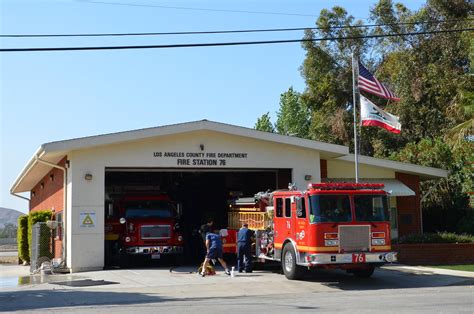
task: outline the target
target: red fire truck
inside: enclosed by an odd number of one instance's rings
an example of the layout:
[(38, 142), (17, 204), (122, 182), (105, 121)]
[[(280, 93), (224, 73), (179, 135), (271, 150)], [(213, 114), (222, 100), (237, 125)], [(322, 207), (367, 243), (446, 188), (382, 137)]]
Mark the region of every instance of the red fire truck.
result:
[(142, 193), (140, 194), (133, 194), (122, 197), (117, 204), (111, 204), (116, 211), (111, 210), (110, 215), (106, 218), (105, 229), (106, 247), (108, 242), (110, 250), (120, 254), (120, 265), (128, 265), (132, 256), (148, 256), (152, 259), (159, 259), (164, 255), (172, 255), (177, 257), (183, 254), (183, 238), (179, 229), (179, 225), (178, 221), (180, 214), (175, 203), (171, 201), (170, 197), (165, 194)]
[(327, 183), (310, 184), (306, 191), (288, 190), (260, 193), (256, 194), (253, 203), (249, 202), (245, 204), (236, 202), (230, 206), (229, 217), (229, 229), (225, 245), (228, 251), (234, 248), (231, 244), (235, 237), (235, 232), (244, 221), (256, 232), (255, 256), (262, 261), (269, 260), (281, 262), (283, 272), (288, 279), (297, 279), (303, 276), (305, 268), (340, 268), (360, 277), (370, 277), (378, 266), (396, 261), (397, 257), (396, 253), (391, 251), (390, 224), (387, 194), (383, 189), (383, 184)]

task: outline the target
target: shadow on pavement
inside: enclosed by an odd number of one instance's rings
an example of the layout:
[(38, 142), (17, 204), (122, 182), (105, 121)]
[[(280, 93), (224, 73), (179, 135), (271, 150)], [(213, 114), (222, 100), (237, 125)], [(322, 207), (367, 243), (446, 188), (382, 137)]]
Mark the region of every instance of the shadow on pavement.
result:
[(13, 311), (36, 310), (51, 308), (51, 309), (67, 307), (82, 306), (115, 305), (120, 305), (141, 304), (162, 302), (171, 301), (176, 301), (177, 299), (155, 296), (139, 293), (117, 292), (90, 291), (72, 290), (32, 290), (24, 291), (4, 292), (0, 292), (0, 297), (1, 311)]
[(359, 278), (340, 270), (314, 270), (309, 272), (303, 281), (319, 283), (326, 286), (342, 290), (369, 290), (392, 289), (422, 288), (433, 287), (456, 286), (474, 285), (474, 278), (469, 278), (450, 275), (443, 275), (430, 272), (416, 271), (407, 271), (396, 269), (377, 269), (371, 278)]
[[(54, 310), (77, 307), (92, 306), (119, 306), (147, 304), (166, 302), (179, 302), (185, 301), (190, 302), (188, 307), (195, 306), (197, 301), (207, 301), (211, 303), (214, 297), (186, 298), (171, 298), (158, 296), (154, 296), (140, 293), (118, 292), (88, 291), (68, 290), (32, 290), (28, 291), (0, 292), (0, 297), (1, 311), (13, 311), (44, 310), (49, 309)], [(224, 299), (228, 304), (233, 306), (237, 305), (261, 305), (261, 302), (257, 302), (249, 300), (244, 296), (240, 297), (228, 297)], [(298, 310), (317, 310), (319, 307), (311, 306), (303, 306), (291, 304), (283, 304), (277, 305), (284, 308), (289, 311)], [(107, 311), (107, 309), (102, 310)]]

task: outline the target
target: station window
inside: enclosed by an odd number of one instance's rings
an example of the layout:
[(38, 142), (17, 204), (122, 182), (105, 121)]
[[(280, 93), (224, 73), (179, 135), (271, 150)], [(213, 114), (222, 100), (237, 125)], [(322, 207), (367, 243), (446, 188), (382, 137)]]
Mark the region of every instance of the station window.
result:
[(276, 198), (276, 217), (282, 217), (283, 215), (283, 202), (282, 198)]
[(290, 198), (286, 198), (285, 201), (285, 217), (291, 217), (291, 200)]

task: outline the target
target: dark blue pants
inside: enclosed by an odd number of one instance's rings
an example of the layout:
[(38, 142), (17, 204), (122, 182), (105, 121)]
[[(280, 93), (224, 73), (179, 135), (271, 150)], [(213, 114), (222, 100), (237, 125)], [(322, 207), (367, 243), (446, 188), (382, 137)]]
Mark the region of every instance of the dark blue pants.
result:
[(238, 243), (237, 246), (237, 265), (238, 271), (243, 271), (243, 270), (247, 271), (251, 271), (252, 269), (251, 254), (251, 249), (250, 245), (243, 243)]

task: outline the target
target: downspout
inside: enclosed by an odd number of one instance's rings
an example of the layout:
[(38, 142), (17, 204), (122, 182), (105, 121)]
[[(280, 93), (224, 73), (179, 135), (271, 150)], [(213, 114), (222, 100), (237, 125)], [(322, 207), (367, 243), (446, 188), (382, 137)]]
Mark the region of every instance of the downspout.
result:
[(63, 171), (63, 188), (64, 192), (63, 203), (63, 224), (62, 229), (63, 227), (62, 256), (63, 262), (66, 263), (67, 261), (66, 257), (66, 253), (67, 245), (66, 247), (67, 239), (67, 234), (66, 230), (67, 222), (67, 174), (67, 168), (43, 160), (38, 157), (38, 155), (33, 156), (35, 157), (36, 162), (47, 165), (51, 167), (59, 169)]

